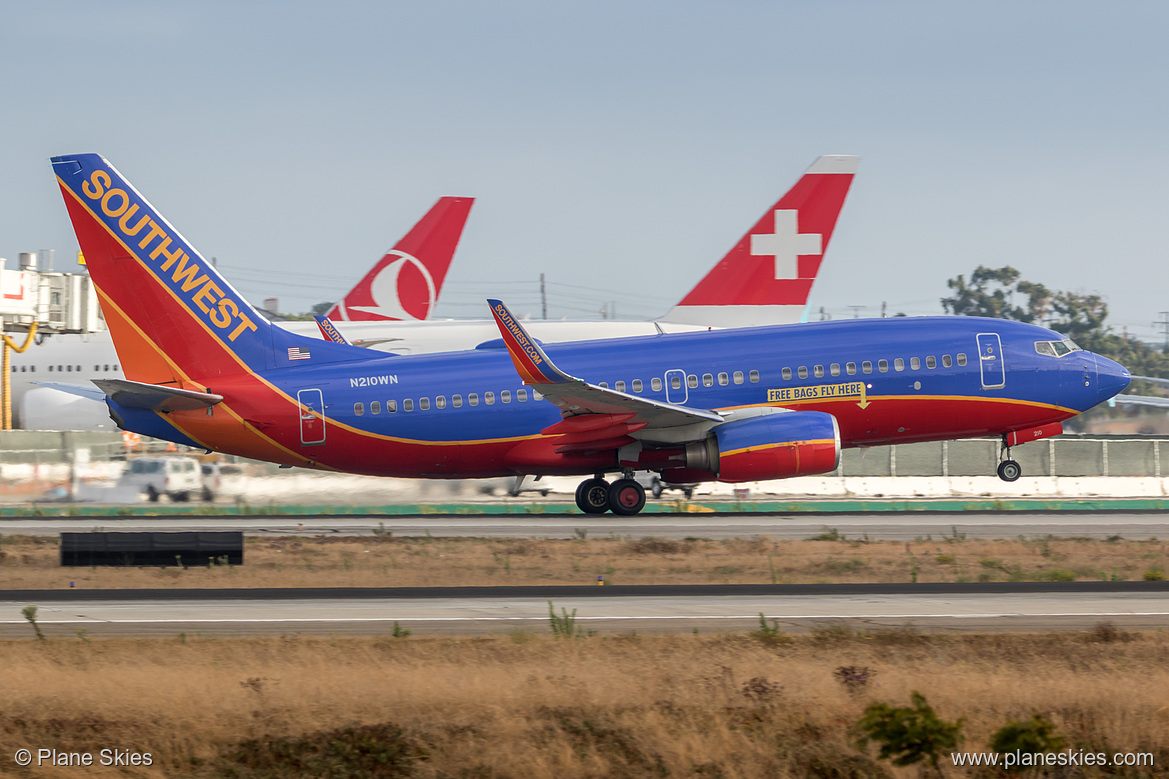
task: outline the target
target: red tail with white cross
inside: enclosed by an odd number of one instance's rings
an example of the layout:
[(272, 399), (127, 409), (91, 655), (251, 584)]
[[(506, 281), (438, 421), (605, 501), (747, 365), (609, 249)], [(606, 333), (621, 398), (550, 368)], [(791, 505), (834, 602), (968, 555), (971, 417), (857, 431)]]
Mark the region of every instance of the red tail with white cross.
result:
[(739, 242), (684, 298), (663, 320), (673, 322), (725, 327), (752, 326), (795, 322), (800, 320), (860, 159), (854, 156), (830, 155), (818, 158), (791, 190), (775, 203)]

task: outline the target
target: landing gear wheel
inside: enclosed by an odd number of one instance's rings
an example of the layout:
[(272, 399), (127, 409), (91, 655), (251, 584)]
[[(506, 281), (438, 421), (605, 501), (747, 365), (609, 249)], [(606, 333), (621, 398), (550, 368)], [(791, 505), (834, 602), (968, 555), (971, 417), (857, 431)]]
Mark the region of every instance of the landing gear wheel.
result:
[(1005, 460), (998, 465), (997, 469), (997, 473), (1000, 478), (1007, 482), (1013, 482), (1019, 479), (1022, 474), (1021, 467), (1018, 462), (1011, 460)]
[(604, 514), (609, 508), (609, 484), (604, 479), (592, 478), (584, 481), (577, 487), (575, 497), (578, 508), (586, 514)]
[(612, 483), (608, 489), (608, 507), (614, 514), (628, 516), (638, 514), (645, 505), (646, 497), (644, 488), (636, 481), (632, 479), (621, 479)]

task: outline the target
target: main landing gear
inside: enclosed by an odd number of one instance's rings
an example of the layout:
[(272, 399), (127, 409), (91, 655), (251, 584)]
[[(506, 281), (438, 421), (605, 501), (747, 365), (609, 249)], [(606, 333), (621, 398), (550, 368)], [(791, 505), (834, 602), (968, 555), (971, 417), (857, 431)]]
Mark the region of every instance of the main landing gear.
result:
[(1010, 447), (1007, 442), (1007, 436), (1003, 435), (1000, 453), (1000, 462), (997, 468), (997, 473), (999, 478), (1007, 482), (1013, 482), (1019, 479), (1022, 474), (1021, 467), (1018, 462), (1011, 459), (1010, 452)]
[(629, 516), (639, 513), (645, 505), (646, 497), (644, 488), (635, 480), (626, 476), (611, 483), (607, 482), (600, 474), (593, 478), (585, 480), (577, 487), (575, 497), (578, 508), (586, 514), (602, 514), (609, 511), (619, 515)]

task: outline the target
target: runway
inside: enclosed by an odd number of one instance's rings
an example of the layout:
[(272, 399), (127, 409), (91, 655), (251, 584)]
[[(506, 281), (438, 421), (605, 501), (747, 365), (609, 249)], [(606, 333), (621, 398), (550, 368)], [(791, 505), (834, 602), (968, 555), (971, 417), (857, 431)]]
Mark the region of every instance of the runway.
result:
[(844, 624), (857, 631), (912, 627), (920, 630), (962, 632), (992, 631), (1088, 630), (1105, 621), (1127, 629), (1151, 629), (1169, 625), (1169, 582), (1077, 582), (1065, 583), (774, 585), (452, 588), (348, 590), (248, 590), (0, 591), (0, 637), (30, 637), (33, 631), (21, 615), (23, 606), (38, 605), (38, 622), (50, 637), (115, 635), (126, 636), (321, 634), (386, 635), (397, 623), (417, 636), (502, 634), (514, 631), (549, 633), (549, 600), (558, 615), (574, 613), (578, 629), (599, 632), (739, 632), (758, 628), (760, 615), (791, 633)]
[(654, 537), (723, 539), (762, 536), (785, 540), (807, 539), (831, 529), (847, 537), (903, 541), (929, 537), (936, 539), (957, 534), (972, 538), (1004, 538), (1046, 536), (1141, 539), (1169, 537), (1169, 512), (1011, 512), (782, 514), (708, 513), (628, 517), (541, 515), (429, 515), (275, 516), (91, 517), (14, 517), (0, 519), (0, 533), (54, 536), (64, 531), (167, 531), (240, 530), (249, 536), (337, 534), (355, 536), (391, 533), (396, 536), (552, 538)]

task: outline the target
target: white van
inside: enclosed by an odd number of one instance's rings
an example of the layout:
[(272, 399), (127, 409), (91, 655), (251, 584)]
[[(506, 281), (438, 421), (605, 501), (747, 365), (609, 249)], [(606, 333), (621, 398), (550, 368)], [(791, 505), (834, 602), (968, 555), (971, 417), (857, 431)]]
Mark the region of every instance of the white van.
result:
[(120, 486), (133, 486), (146, 495), (151, 502), (157, 502), (162, 494), (166, 494), (173, 501), (188, 501), (192, 494), (201, 494), (203, 486), (199, 463), (192, 458), (173, 456), (141, 457), (128, 461), (121, 475)]

